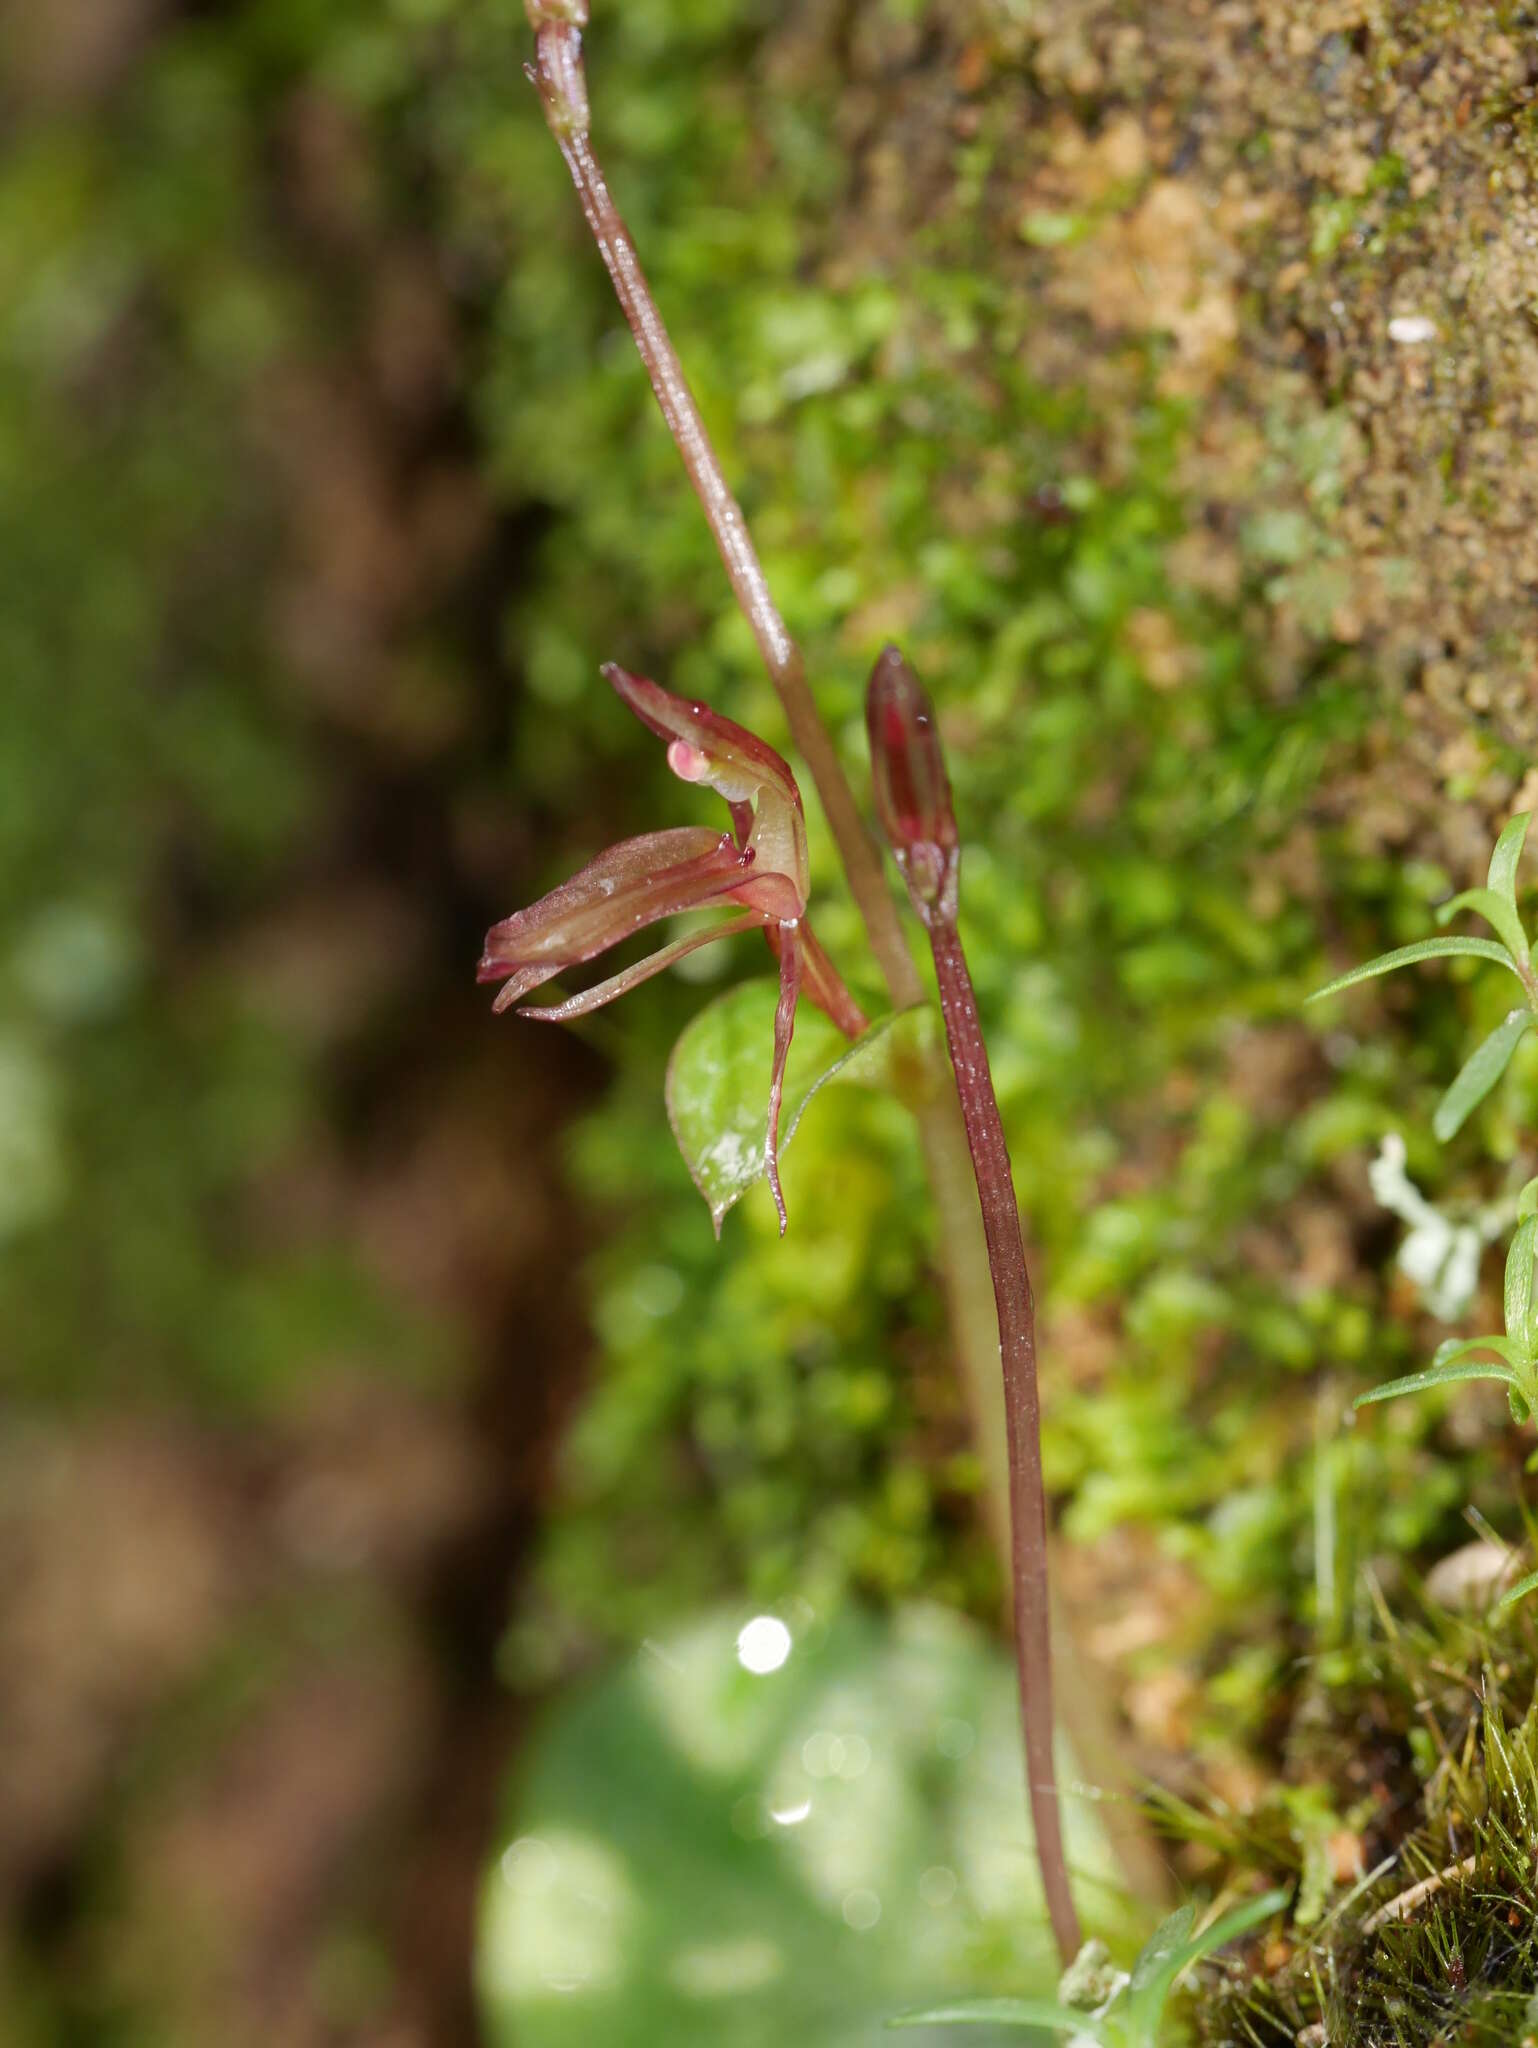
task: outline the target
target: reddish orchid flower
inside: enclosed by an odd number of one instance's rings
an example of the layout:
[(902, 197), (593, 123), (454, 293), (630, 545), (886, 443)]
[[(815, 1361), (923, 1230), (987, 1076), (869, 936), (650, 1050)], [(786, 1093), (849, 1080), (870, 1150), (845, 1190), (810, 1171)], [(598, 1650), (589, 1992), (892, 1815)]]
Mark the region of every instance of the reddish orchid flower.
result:
[(762, 928), (780, 963), (780, 998), (776, 1012), (765, 1160), (783, 1234), (786, 1214), (778, 1171), (778, 1129), (784, 1074), (798, 995), (803, 989), (850, 1038), (866, 1029), (866, 1021), (805, 921), (810, 874), (803, 807), (793, 775), (782, 757), (750, 732), (707, 708), (611, 664), (601, 671), (639, 719), (667, 744), (668, 765), (683, 781), (707, 784), (728, 802), (732, 831), (684, 827), (643, 835), (611, 847), (538, 902), (491, 927), (476, 978), (504, 982), (493, 1007), (502, 1012), (568, 968), (584, 963), (653, 923), (688, 910), (735, 907), (737, 915), (672, 941), (632, 966), (559, 1003), (522, 1009), (522, 1015), (553, 1022), (574, 1018), (603, 1006), (699, 948), (749, 929)]

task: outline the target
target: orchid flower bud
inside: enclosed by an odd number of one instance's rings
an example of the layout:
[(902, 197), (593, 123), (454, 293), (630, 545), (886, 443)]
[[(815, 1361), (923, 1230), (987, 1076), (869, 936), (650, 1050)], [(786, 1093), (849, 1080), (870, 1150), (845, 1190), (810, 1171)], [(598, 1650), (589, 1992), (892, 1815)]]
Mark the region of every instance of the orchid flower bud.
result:
[(933, 920), (953, 922), (958, 911), (959, 845), (951, 794), (932, 705), (925, 691), (898, 649), (888, 644), (874, 665), (867, 692), (866, 711), (875, 801), (883, 833), (890, 844), (916, 910), (927, 927)]

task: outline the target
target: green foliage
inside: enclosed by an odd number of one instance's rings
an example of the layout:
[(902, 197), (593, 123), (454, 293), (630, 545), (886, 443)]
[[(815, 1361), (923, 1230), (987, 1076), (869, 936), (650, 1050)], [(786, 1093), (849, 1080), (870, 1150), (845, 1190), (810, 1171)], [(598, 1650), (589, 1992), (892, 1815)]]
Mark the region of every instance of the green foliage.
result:
[(993, 2025), (1070, 2034), (1106, 2048), (1160, 2048), (1172, 2038), (1166, 2030), (1166, 2007), (1180, 1975), (1228, 1943), (1281, 1912), (1289, 1895), (1278, 1889), (1246, 1902), (1194, 1932), (1197, 1917), (1195, 1905), (1187, 1902), (1168, 1917), (1143, 1946), (1130, 1969), (1092, 2009), (1043, 1999), (982, 1998), (914, 2013), (893, 2024), (908, 2027), (960, 2023)]
[(1519, 973), (1506, 946), (1476, 938), (1425, 939), (1396, 950), (1344, 974), (1313, 993), (1308, 1000), (1319, 1001), (1360, 983), (1409, 965), (1440, 957), (1475, 957), (1496, 961), (1515, 973)]
[(1432, 1122), (1433, 1134), (1444, 1143), (1454, 1136), (1472, 1112), (1502, 1077), (1518, 1045), (1534, 1023), (1534, 1013), (1528, 1008), (1514, 1009), (1475, 1049), (1436, 1108)]
[[(904, 1607), (886, 1620), (846, 1612), (831, 1625), (795, 1601), (786, 1606), (781, 1665), (757, 1672), (744, 1659), (746, 1610), (691, 1617), (561, 1705), (527, 1754), (481, 1893), (477, 1977), (491, 2041), (546, 2048), (603, 2041), (605, 2048), (750, 2048), (791, 2035), (823, 2048), (859, 2048), (882, 2034), (881, 2017), (916, 1999), (950, 1997), (965, 1985), (1050, 1981), (1051, 1951), (1026, 1823), (1012, 1664), (980, 1631), (932, 1607)], [(1068, 1847), (1099, 1925), (1121, 1933), (1109, 1853), (1091, 1801), (1067, 1803)]]
[[(235, 10), (172, 10), (106, 99), (17, 122), (0, 176), (0, 453), (7, 593), (0, 633), (0, 1292), (7, 1394), (41, 1407), (289, 1411), (337, 1364), (455, 1371), (462, 1330), (409, 1312), (358, 1256), (374, 1219), (333, 1205), (336, 1165), (392, 1152), (395, 1130), (359, 1129), (363, 1081), (470, 1010), (477, 927), (614, 835), (655, 822), (664, 769), (595, 676), (615, 656), (776, 735), (776, 714), (523, 78), (524, 20), (504, 0), (259, 0)], [(1322, 794), (1383, 735), (1381, 686), (1339, 648), (1274, 686), (1253, 600), (1298, 537), (1258, 528), (1238, 593), (1215, 596), (1171, 573), (1197, 408), (1161, 390), (1159, 344), (1119, 343), (1142, 383), (1122, 410), (1052, 374), (1034, 281), (983, 227), (1020, 198), (1011, 128), (898, 161), (876, 183), (895, 212), (867, 222), (828, 64), (808, 62), (792, 12), (755, 0), (634, 0), (593, 10), (595, 97), (616, 188), (857, 780), (859, 692), (875, 646), (901, 634), (940, 701), (966, 834), (966, 934), (1043, 1282), (1048, 1471), (1069, 1541), (1156, 1561), (1184, 1590), (1137, 1664), (1195, 1673), (1191, 1743), (1232, 1745), (1267, 1727), (1322, 1596), (1369, 1556), (1436, 1554), (1466, 1497), (1510, 1503), (1502, 1447), (1486, 1432), (1442, 1433), (1434, 1402), (1318, 1450), (1315, 1410), (1424, 1356), (1381, 1276), (1346, 1255), (1371, 1226), (1343, 1183), (1353, 1149), (1405, 1117), (1419, 1177), (1453, 1174), (1416, 1136), (1474, 1016), (1491, 1029), (1482, 983), (1436, 980), (1326, 1078), (1289, 1020), (1318, 958), (1320, 918), (1409, 944), (1449, 882), (1394, 859)], [(657, 1110), (668, 1050), (726, 964), (704, 956), (589, 1030), (613, 1079), (570, 1147), (571, 1178), (605, 1232), (583, 1276), (594, 1344), (506, 1668), (539, 1683), (730, 1588), (837, 1608), (852, 1589), (998, 1612), (975, 1456), (952, 1376), (918, 1159), (901, 1106), (862, 1089), (829, 1090), (786, 1162), (794, 1229), (781, 1248), (757, 1186), (719, 1249)], [(341, 550), (353, 597), (321, 624), (363, 639), (363, 702), (310, 687), (287, 635), (315, 621), (306, 549), (359, 536), (345, 520), (295, 524), (288, 465), (326, 456), (281, 401), (318, 378), (328, 420), (397, 403), (359, 371), (376, 357), (375, 296), (399, 256), (425, 249), (450, 302), (452, 419), (500, 538), (482, 617), (416, 620), (376, 642), (369, 556)], [(260, 947), (354, 831), (412, 891), (441, 863), (453, 912), (342, 1027), (309, 1013)], [(1471, 1177), (1500, 1171), (1538, 1106), (1526, 1042), (1466, 1133)], [(817, 930), (874, 1009), (876, 990), (813, 807)], [(486, 1022), (473, 1113), (482, 1132), (547, 1054)], [(1179, 687), (1154, 673), (1151, 624), (1177, 661)]]
[(237, 1227), (331, 1115), (326, 1037), (260, 983), (253, 932), (276, 954), (275, 924), (348, 792), (326, 739), (280, 670), (270, 631), (286, 572), (280, 483), (265, 449), (267, 394), (313, 355), (315, 335), (338, 331), (331, 280), (310, 273), (301, 250), (271, 234), (263, 139), (298, 77), (349, 47), (367, 11), (264, 5), (227, 28), (194, 23), (166, 33), (133, 69), (108, 111), (63, 103), (12, 121), (0, 182), (0, 545), (8, 591), (0, 617), (0, 1264), (6, 1392), (44, 1405), (75, 1404), (131, 1385), (139, 1397), (253, 1409), (282, 1407), (323, 1358), (348, 1352), (417, 1367), (441, 1342), (375, 1286), (343, 1230), (243, 1234)]
[(1474, 957), (1498, 961), (1519, 979), (1529, 1000), (1526, 1007), (1511, 1011), (1476, 1048), (1440, 1101), (1433, 1117), (1433, 1131), (1442, 1142), (1450, 1139), (1502, 1078), (1519, 1044), (1538, 1016), (1538, 981), (1534, 975), (1530, 946), (1516, 906), (1516, 876), (1530, 821), (1529, 813), (1518, 813), (1505, 825), (1492, 854), (1486, 888), (1464, 891), (1438, 907), (1439, 923), (1465, 910), (1473, 910), (1497, 931), (1500, 943), (1476, 938), (1427, 939), (1393, 951), (1343, 975), (1314, 993), (1309, 1000), (1317, 1001), (1407, 965), (1438, 957)]
[[(1497, 959), (1518, 977), (1529, 997), (1529, 1005), (1511, 1011), (1476, 1048), (1438, 1104), (1431, 1123), (1438, 1140), (1451, 1139), (1505, 1073), (1517, 1048), (1537, 1018), (1531, 949), (1515, 903), (1517, 872), (1530, 821), (1529, 813), (1517, 813), (1504, 828), (1492, 853), (1487, 887), (1463, 892), (1442, 905), (1437, 915), (1443, 921), (1465, 909), (1474, 910), (1500, 934), (1500, 944), (1476, 939), (1426, 940), (1381, 957), (1329, 984), (1309, 1000), (1318, 1000), (1360, 982), (1423, 959), (1459, 953)], [(1538, 1219), (1532, 1214), (1535, 1183), (1529, 1182), (1518, 1203), (1519, 1221), (1505, 1262), (1504, 1335), (1445, 1340), (1429, 1366), (1379, 1385), (1357, 1398), (1357, 1407), (1470, 1381), (1489, 1380), (1506, 1386), (1513, 1420), (1526, 1422), (1538, 1408), (1538, 1328), (1533, 1315), (1534, 1261), (1538, 1251)], [(1538, 1575), (1519, 1590), (1538, 1582)]]
[[(1530, 1620), (1515, 1610), (1453, 1614), (1424, 1599), (1416, 1613), (1364, 1622), (1351, 1644), (1320, 1664), (1296, 1718), (1289, 1748), (1291, 1773), (1359, 1787), (1360, 1877), (1338, 1882), (1329, 1910), (1307, 1937), (1289, 1944), (1278, 1967), (1241, 1981), (1219, 1982), (1196, 2011), (1201, 2043), (1290, 2048), (1311, 2029), (1356, 2048), (1412, 2048), (1440, 2038), (1494, 2048), (1522, 2039), (1530, 2027), (1538, 1945), (1531, 1879), (1533, 1814), (1538, 1810), (1538, 1719), (1532, 1709), (1536, 1648)], [(1278, 1868), (1254, 1840), (1235, 1839), (1245, 1824), (1217, 1817), (1209, 1837), (1215, 1846), (1227, 1832), (1227, 1866), (1233, 1875)]]
[[(765, 1120), (778, 984), (770, 981), (745, 982), (704, 1008), (680, 1036), (669, 1059), (666, 1081), (667, 1110), (675, 1137), (697, 1187), (707, 1203), (718, 1235), (724, 1214), (765, 1174)], [(882, 1018), (850, 1046), (822, 1013), (803, 1003), (787, 1064), (781, 1115), (780, 1144), (787, 1148), (811, 1099), (826, 1085), (841, 1082), (903, 1095), (925, 1085), (926, 1059), (938, 1046), (937, 1019), (927, 1006)]]
[[(719, 9), (699, 35), (640, 34), (624, 9), (594, 21), (595, 110), (613, 183), (858, 788), (866, 778), (858, 716), (869, 660), (888, 631), (901, 636), (940, 705), (966, 838), (964, 926), (1025, 1206), (1044, 1266), (1048, 1468), (1071, 1534), (1090, 1542), (1119, 1524), (1157, 1531), (1256, 1632), (1311, 1594), (1312, 1434), (1292, 1417), (1299, 1382), (1330, 1360), (1402, 1369), (1406, 1337), (1376, 1314), (1372, 1276), (1303, 1283), (1247, 1254), (1244, 1229), (1280, 1233), (1328, 1179), (1335, 1150), (1305, 1101), (1271, 1105), (1246, 1090), (1235, 1035), (1261, 1038), (1292, 1012), (1315, 948), (1313, 892), (1265, 902), (1265, 867), (1374, 717), (1376, 689), (1333, 658), (1295, 696), (1268, 696), (1237, 608), (1171, 583), (1167, 554), (1186, 526), (1179, 475), (1191, 414), (1158, 390), (1154, 354), (1111, 481), (1096, 401), (1032, 371), (1040, 315), (1026, 276), (978, 258), (976, 223), (939, 191), (923, 236), (895, 253), (834, 208), (845, 187), (829, 81), (813, 72), (789, 109), (748, 89), (757, 12)], [(792, 1233), (770, 1261), (758, 1190), (716, 1255), (684, 1174), (659, 1154), (656, 1091), (672, 1038), (699, 998), (697, 984), (636, 997), (603, 1038), (622, 1074), (573, 1152), (581, 1187), (618, 1225), (591, 1272), (601, 1349), (545, 1548), (539, 1594), (513, 1633), (514, 1668), (547, 1672), (575, 1642), (640, 1633), (678, 1601), (745, 1582), (771, 1596), (803, 1556), (823, 1587), (938, 1591), (992, 1608), (992, 1567), (972, 1528), (977, 1470), (949, 1378), (926, 1202), (905, 1122), (846, 1090), (801, 1127), (787, 1165)], [(657, 765), (629, 741), (590, 679), (600, 658), (622, 657), (785, 744), (770, 695), (534, 108), (515, 94), (497, 112), (492, 176), (464, 199), (470, 233), (508, 219), (516, 239), (478, 405), (497, 468), (551, 508), (508, 632), (535, 655), (512, 746), (564, 803), (602, 761), (643, 823)], [(1388, 1522), (1413, 1541), (1447, 1513), (1448, 1491), (1405, 1443), (1363, 1448), (1360, 1542)], [(1362, 917), (1423, 915), (1422, 887), (1324, 837), (1319, 890)], [(824, 943), (873, 1009), (872, 974), (813, 805), (814, 919)], [(1390, 1076), (1364, 1059), (1350, 1069), (1343, 1115), (1386, 1124)], [(1139, 649), (1151, 614), (1178, 651), (1181, 688), (1155, 687)], [(1104, 1334), (1103, 1362), (1081, 1369), (1049, 1318)], [(1154, 1130), (1169, 1171), (1143, 1170)]]

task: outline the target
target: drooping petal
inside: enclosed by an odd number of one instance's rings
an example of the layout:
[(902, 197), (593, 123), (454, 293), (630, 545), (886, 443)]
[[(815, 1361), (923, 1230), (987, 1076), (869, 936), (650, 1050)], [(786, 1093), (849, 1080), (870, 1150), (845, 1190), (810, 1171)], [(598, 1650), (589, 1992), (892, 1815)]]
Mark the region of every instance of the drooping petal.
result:
[[(627, 969), (556, 1005), (523, 1008), (520, 1015), (544, 1021), (567, 1021), (601, 1007), (705, 945), (764, 925), (763, 914), (750, 912), (678, 939)], [(501, 995), (493, 1007), (503, 1007)]]
[[(801, 958), (801, 993), (817, 1005), (846, 1037), (852, 1040), (860, 1036), (869, 1026), (869, 1021), (815, 936), (809, 920), (802, 918), (799, 923), (799, 939)], [(765, 926), (765, 936), (772, 954), (779, 960), (783, 944), (779, 925), (772, 923)]]
[(566, 968), (585, 961), (658, 919), (707, 903), (753, 879), (729, 835), (718, 835), (706, 828), (680, 828), (630, 839), (610, 848), (534, 904), (491, 927), (476, 977), (483, 982), (512, 978), (513, 994), (503, 993), (509, 1003)]
[(650, 680), (608, 663), (601, 672), (650, 731), (668, 742), (668, 763), (683, 780), (709, 785), (729, 803), (739, 846), (755, 853), (760, 866), (789, 876), (804, 909), (810, 883), (804, 815), (799, 791), (789, 766), (777, 752), (753, 734), (700, 702), (679, 697)]
[(779, 927), (780, 990), (775, 1019), (773, 1061), (767, 1118), (765, 1169), (777, 1211), (781, 1237), (785, 1234), (788, 1219), (778, 1169), (778, 1137), (785, 1068), (793, 1033), (796, 1002), (800, 983), (800, 955), (798, 927), (792, 922)]

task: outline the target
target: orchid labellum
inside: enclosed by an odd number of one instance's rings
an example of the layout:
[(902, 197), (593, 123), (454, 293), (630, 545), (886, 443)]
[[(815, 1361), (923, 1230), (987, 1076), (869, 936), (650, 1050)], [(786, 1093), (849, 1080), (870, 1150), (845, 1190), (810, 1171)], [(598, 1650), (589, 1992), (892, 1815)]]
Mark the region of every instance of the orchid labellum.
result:
[(707, 943), (761, 927), (780, 965), (780, 995), (776, 1018), (764, 1164), (784, 1233), (786, 1215), (778, 1170), (778, 1129), (786, 1058), (791, 1041), (797, 996), (803, 989), (851, 1039), (865, 1029), (866, 1021), (805, 921), (810, 869), (801, 796), (789, 767), (778, 753), (734, 722), (611, 664), (602, 672), (639, 719), (667, 744), (668, 765), (683, 781), (706, 784), (725, 799), (732, 817), (729, 833), (686, 826), (640, 836), (612, 846), (538, 902), (491, 927), (477, 979), (504, 982), (493, 1006), (500, 1013), (569, 968), (590, 960), (649, 925), (687, 911), (718, 908), (736, 913), (704, 929), (688, 933), (578, 995), (548, 1006), (522, 1008), (523, 1015), (553, 1022), (574, 1018), (603, 1006)]

